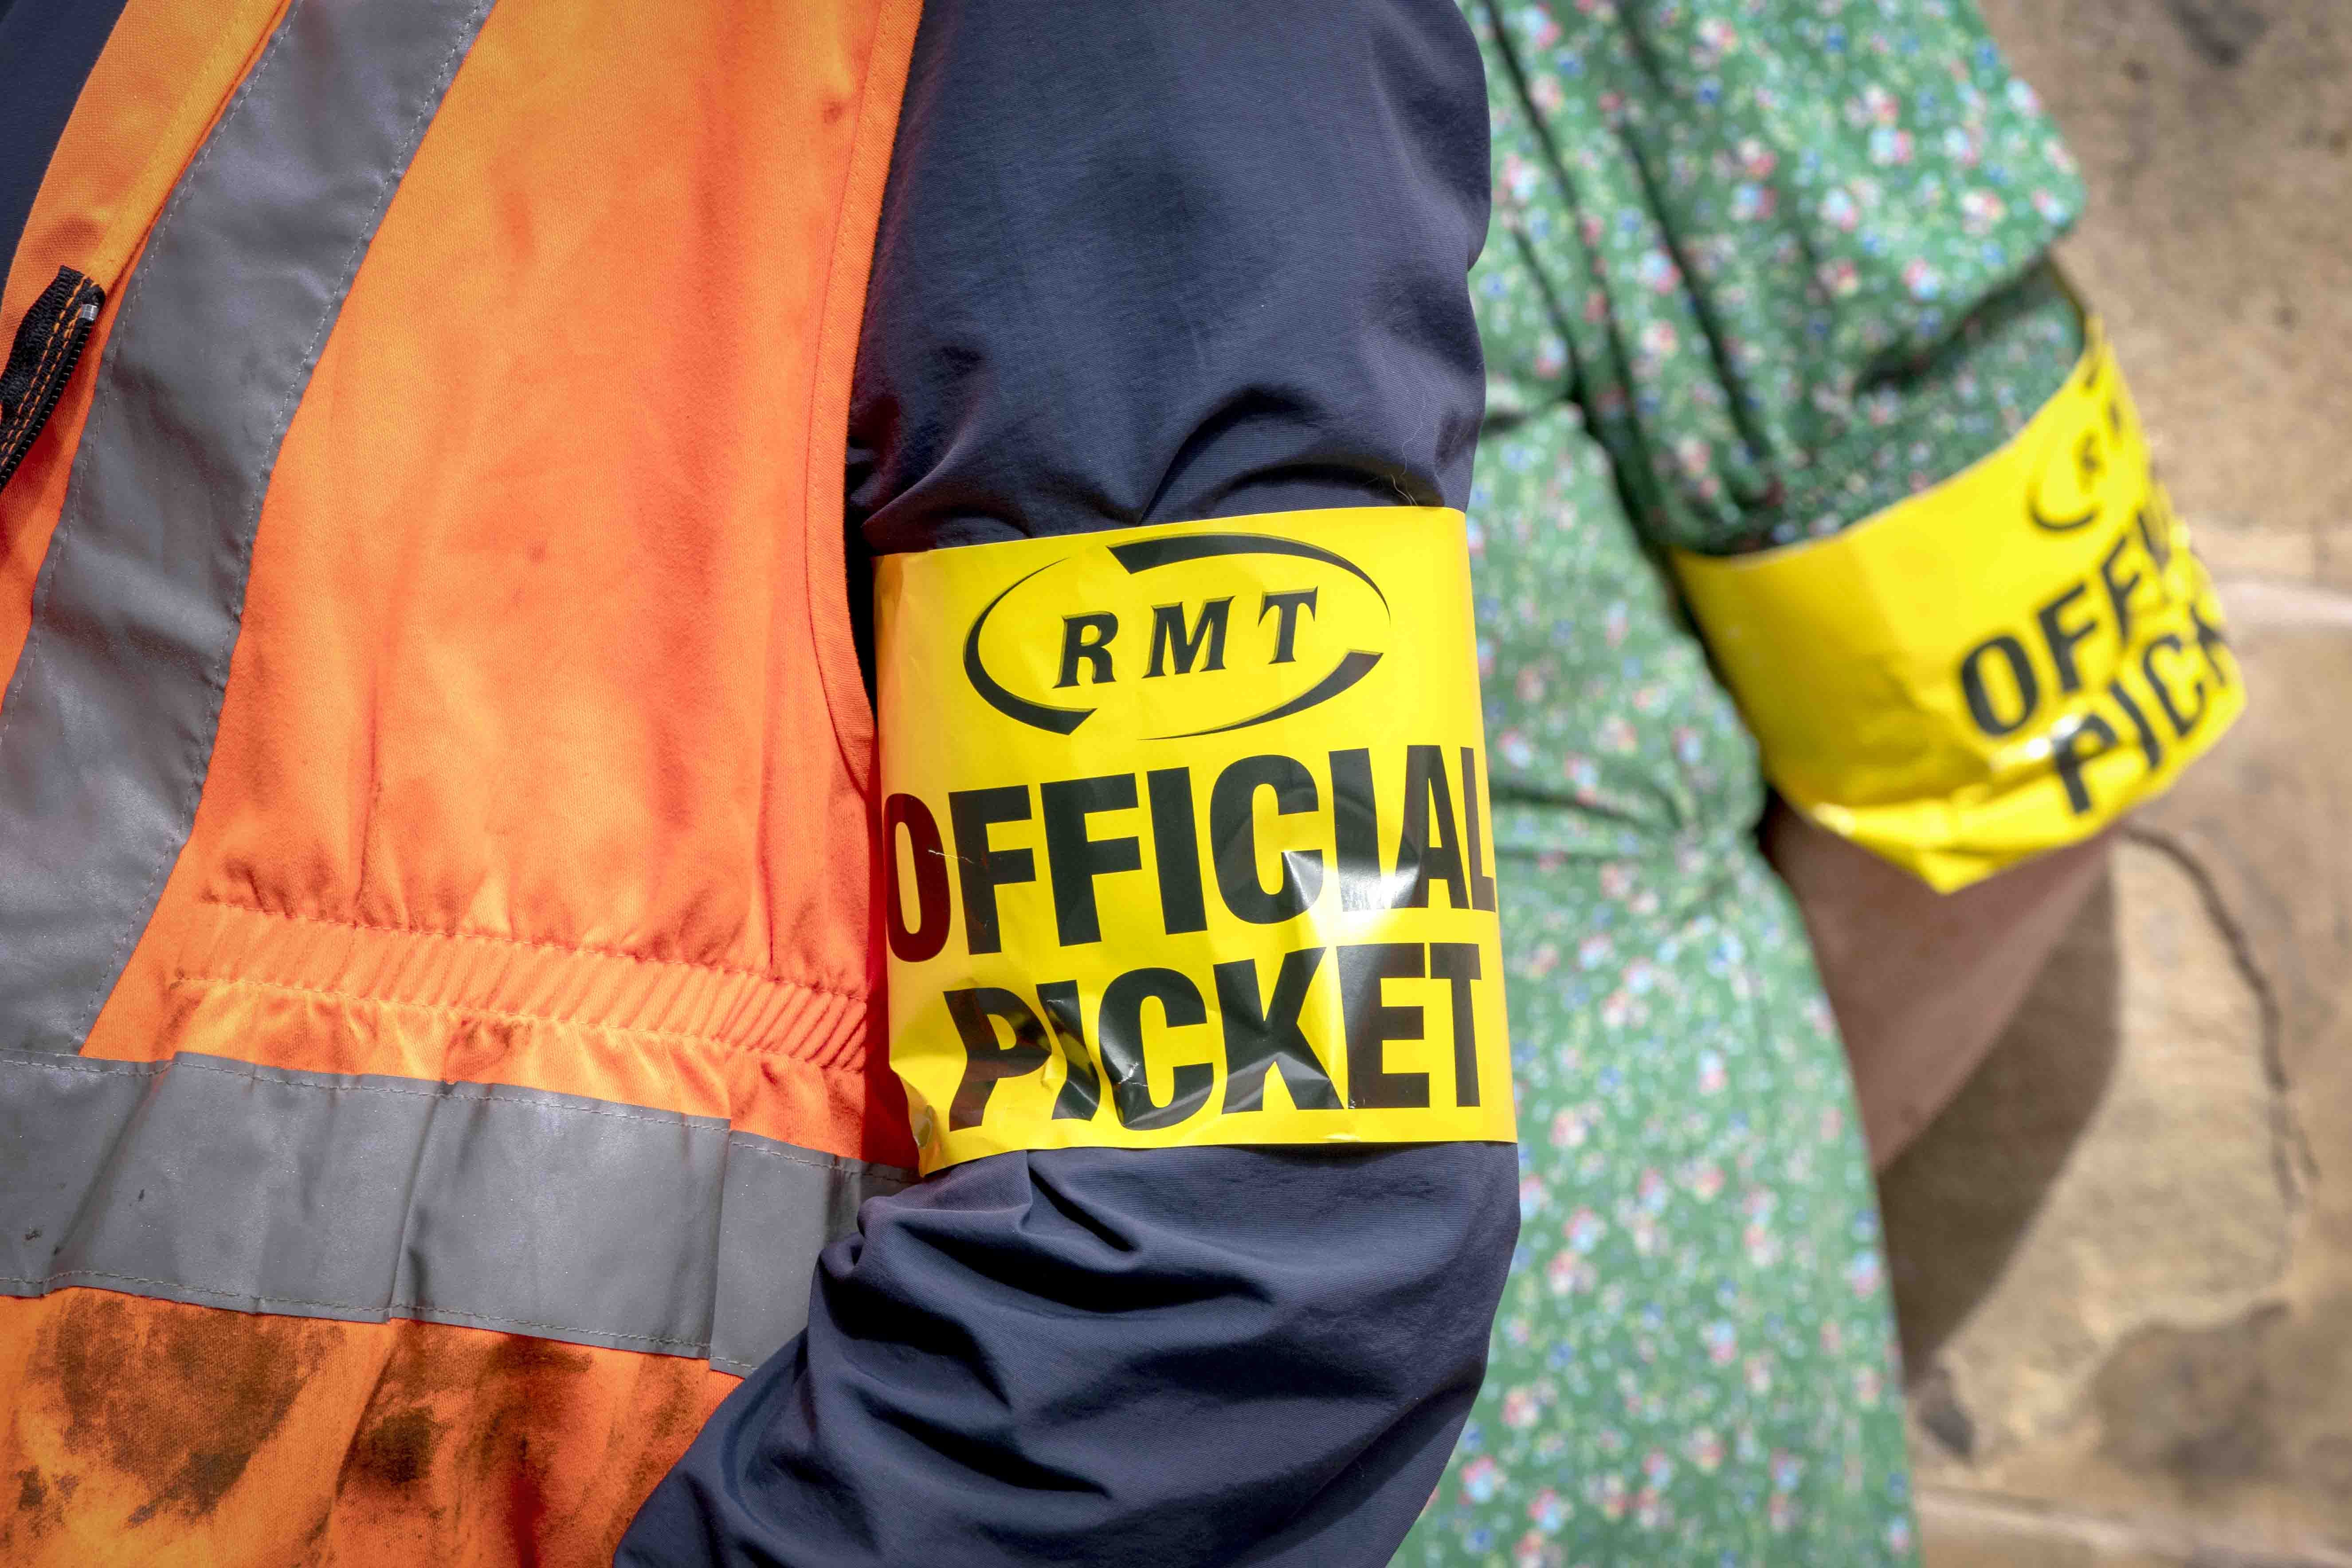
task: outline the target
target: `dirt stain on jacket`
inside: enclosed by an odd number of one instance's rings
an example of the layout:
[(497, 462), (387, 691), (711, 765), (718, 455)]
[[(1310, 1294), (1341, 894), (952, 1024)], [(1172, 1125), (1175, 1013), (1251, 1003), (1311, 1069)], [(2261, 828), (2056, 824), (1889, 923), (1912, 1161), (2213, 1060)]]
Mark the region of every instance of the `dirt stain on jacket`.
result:
[(148, 1495), (125, 1520), (133, 1528), (167, 1512), (191, 1521), (210, 1515), (285, 1419), (317, 1357), (323, 1323), (147, 1302), (100, 1292), (76, 1292), (39, 1337), (27, 1369), (32, 1386), (50, 1390), (61, 1410), (63, 1446), (89, 1469), (108, 1469), (131, 1479)]

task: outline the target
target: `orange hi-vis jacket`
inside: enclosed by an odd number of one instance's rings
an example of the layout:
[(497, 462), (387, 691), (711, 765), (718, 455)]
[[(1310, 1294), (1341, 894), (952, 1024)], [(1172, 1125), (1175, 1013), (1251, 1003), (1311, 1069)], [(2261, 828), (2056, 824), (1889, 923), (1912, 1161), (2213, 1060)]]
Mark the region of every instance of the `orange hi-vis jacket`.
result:
[(0, 1528), (9, 1563), (584, 1560), (610, 1545), (729, 1387), (800, 1329), (816, 1252), (916, 1163), (901, 1092), (865, 1038), (878, 972), (869, 889), (872, 729), (844, 585), (842, 472), (853, 351), (917, 9), (913, 0), (791, 0), (772, 6), (583, 6), (558, 0), (130, 0), (51, 161), (0, 304), (12, 322), (64, 274), (50, 418), (0, 497), (0, 1078), (15, 1215), (0, 1290), (1, 1463), (23, 1504)]
[(110, 0), (0, 61), (0, 89), (40, 103), (0, 155), (9, 353), (0, 378), (0, 1563), (142, 1563), (1114, 1564), (1383, 1562), (1407, 1532), (1474, 1400), (1518, 1219), (1507, 1007), (1465, 513), (1482, 381), (1465, 274), (1486, 226), (1487, 153), (1476, 42), (1454, 0), (1292, 0), (1286, 12), (1202, 0), (816, 0), (605, 8), (552, 0)]

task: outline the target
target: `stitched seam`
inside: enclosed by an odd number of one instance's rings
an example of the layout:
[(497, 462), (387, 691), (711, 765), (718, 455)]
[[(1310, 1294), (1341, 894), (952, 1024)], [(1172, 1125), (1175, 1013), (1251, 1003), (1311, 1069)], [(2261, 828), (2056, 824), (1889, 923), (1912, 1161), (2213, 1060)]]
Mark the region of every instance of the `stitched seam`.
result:
[(81, 1279), (113, 1280), (230, 1300), (253, 1302), (265, 1307), (307, 1307), (403, 1316), (420, 1312), (488, 1325), (548, 1330), (559, 1333), (579, 1335), (708, 1352), (709, 1341), (610, 1331), (580, 1325), (467, 1312), (414, 1300), (397, 1300), (378, 1304), (338, 1300), (275, 1297), (203, 1286), (182, 1281), (93, 1269), (63, 1270), (42, 1278), (0, 1276), (0, 1283), (29, 1285), (47, 1289)]
[(57, 406), (49, 385), (58, 360), (74, 360), (75, 331), (84, 300), (89, 298), (89, 279), (84, 279), (66, 298), (66, 304), (40, 345), (40, 357), (33, 361), (33, 375), (26, 385), (23, 402), (12, 421), (0, 421), (0, 484), (6, 484), (16, 473), (16, 465), (47, 426)]
[(911, 1185), (916, 1179), (914, 1173), (898, 1167), (852, 1160), (845, 1157), (799, 1152), (789, 1147), (780, 1148), (749, 1141), (757, 1134), (748, 1135), (730, 1130), (730, 1150), (752, 1153), (828, 1173), (862, 1175), (872, 1179)]
[[(545, 1100), (526, 1095), (457, 1092), (460, 1086), (454, 1083), (436, 1089), (407, 1089), (367, 1083), (318, 1083), (279, 1077), (257, 1063), (242, 1068), (196, 1061), (184, 1055), (162, 1064), (142, 1064), (134, 1070), (141, 1077), (169, 1070), (208, 1073), (289, 1089), (332, 1094), (366, 1094), (458, 1102), (518, 1104), (560, 1114), (599, 1116), (677, 1129), (700, 1135), (729, 1135), (735, 1131), (727, 1124), (704, 1124), (710, 1119), (694, 1120), (680, 1112), (638, 1112)], [(79, 1071), (111, 1077), (107, 1068), (27, 1061), (24, 1064), (60, 1071)]]
[(34, 424), (34, 416), (41, 405), (49, 370), (62, 357), (71, 335), (70, 329), (82, 301), (83, 290), (78, 287), (69, 292), (58, 318), (46, 333), (28, 378), (25, 399), (14, 419), (0, 423), (0, 453), (4, 453)]
[(431, 1089), (408, 1089), (373, 1084), (323, 1084), (262, 1075), (233, 1067), (195, 1061), (182, 1057), (174, 1059), (180, 1069), (268, 1082), (278, 1086), (328, 1093), (366, 1093), (402, 1098), (521, 1105), (561, 1114), (598, 1116), (677, 1129), (698, 1135), (725, 1135), (733, 1130), (725, 1124), (709, 1124), (709, 1119), (693, 1120), (682, 1112), (640, 1112), (542, 1100), (530, 1095), (501, 1094), (491, 1089), (478, 1094), (457, 1092), (457, 1084)]
[(646, 967), (697, 972), (761, 980), (779, 985), (862, 1004), (870, 999), (867, 993), (775, 973), (756, 967), (655, 958), (611, 947), (495, 934), (394, 926), (268, 909), (238, 901), (207, 896), (200, 900), (204, 905), (266, 919), (376, 934), (491, 945), (617, 960)]
[(94, 298), (102, 309), (103, 292), (84, 279), (69, 296), (65, 311), (45, 344), (24, 405), (20, 407), (16, 429), (0, 443), (0, 486), (5, 486), (51, 422), (96, 325), (96, 319), (80, 320), (80, 312)]
[(457, 1085), (445, 1089), (404, 1089), (383, 1085), (312, 1082), (278, 1077), (270, 1069), (253, 1070), (196, 1060), (184, 1055), (164, 1062), (123, 1064), (111, 1068), (72, 1058), (47, 1059), (47, 1052), (36, 1057), (0, 1058), (0, 1065), (100, 1077), (154, 1077), (172, 1071), (205, 1072), (283, 1087), (327, 1093), (370, 1093), (399, 1097), (460, 1101), (519, 1104), (564, 1114), (595, 1115), (677, 1128), (697, 1134), (726, 1134), (730, 1148), (829, 1173), (912, 1184), (914, 1177), (897, 1167), (751, 1141), (760, 1136), (726, 1125), (708, 1125), (681, 1112), (645, 1113), (545, 1100), (530, 1096), (456, 1092)]
[[(241, 986), (365, 1005), (404, 1008), (453, 1016), (605, 1031), (644, 1038), (716, 1047), (765, 1056), (783, 1056), (805, 1061), (780, 1045), (681, 1031), (643, 1027), (626, 1024), (586, 1021), (556, 1016), (457, 1003), (424, 1002), (364, 994), (341, 989), (184, 969), (172, 975), (172, 985)], [(821, 1071), (837, 1070), (811, 1061)]]
[(154, 1077), (172, 1070), (174, 1062), (126, 1063), (116, 1066), (85, 1065), (69, 1057), (48, 1060), (55, 1053), (43, 1052), (31, 1056), (12, 1056), (0, 1058), (5, 1065), (102, 1077)]
[[(40, 369), (51, 357), (61, 326), (69, 319), (86, 279), (70, 268), (61, 268), (61, 279), (53, 279), (20, 315), (16, 335), (20, 337), (31, 321), (31, 318), (56, 289), (59, 281), (66, 281), (66, 294), (58, 303), (58, 311), (43, 332), (41, 346), (26, 382), (28, 386), (37, 383)], [(18, 344), (11, 338), (6, 357), (12, 363)], [(63, 274), (71, 274), (71, 280), (66, 280)]]
[(70, 369), (69, 363), (65, 370), (37, 384), (26, 393), (26, 403), (13, 430), (0, 431), (0, 486), (12, 479), (22, 460), (45, 429), (64, 390), (64, 378)]

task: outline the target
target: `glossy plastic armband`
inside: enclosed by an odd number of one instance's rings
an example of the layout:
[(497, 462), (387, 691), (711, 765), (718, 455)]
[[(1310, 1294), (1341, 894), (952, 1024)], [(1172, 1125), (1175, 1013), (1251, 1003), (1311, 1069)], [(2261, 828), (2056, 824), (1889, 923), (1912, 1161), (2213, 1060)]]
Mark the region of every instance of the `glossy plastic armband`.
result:
[(1374, 508), (1286, 513), (982, 545), (884, 559), (877, 582), (889, 1047), (928, 1171), (997, 1152), (1084, 1145), (1328, 1144), (1513, 1139), (1512, 1097), (1464, 521), (1454, 510)]
[(1712, 559), (1679, 552), (1675, 567), (1694, 616), (1759, 743), (1765, 772), (1787, 800), (1820, 824), (1949, 891), (2045, 850), (2085, 838), (2166, 786), (2231, 725), (2244, 700), (2210, 581), (2151, 470), (2142, 428), (2096, 321), (2083, 359), (2064, 386), (2007, 445), (1959, 475), (1829, 538), (1752, 555)]

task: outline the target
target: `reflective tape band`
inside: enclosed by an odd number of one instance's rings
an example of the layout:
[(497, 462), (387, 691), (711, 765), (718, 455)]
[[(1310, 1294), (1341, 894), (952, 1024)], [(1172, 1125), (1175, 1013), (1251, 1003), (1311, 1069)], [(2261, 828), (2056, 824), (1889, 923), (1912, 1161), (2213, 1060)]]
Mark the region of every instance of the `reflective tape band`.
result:
[(29, 632), (0, 706), (0, 1045), (76, 1052), (121, 973), (190, 829), (212, 753), (228, 667), (239, 629), (253, 537), (279, 447), (375, 228), (488, 8), (489, 0), (408, 0), (383, 5), (295, 0), (159, 216), (108, 340), (61, 514), (38, 575)]
[(1812, 819), (1948, 892), (2041, 852), (2086, 838), (2168, 784), (2231, 726), (2245, 701), (2211, 585), (2151, 468), (2138, 420), (2104, 335), (2093, 321), (2085, 353), (2065, 385), (2009, 443), (1963, 473), (1832, 537), (1754, 554), (1717, 559), (1677, 552), (1675, 564), (1694, 616), (1759, 742), (1765, 772), (1786, 799)]
[(824, 1246), (853, 1228), (859, 1202), (908, 1185), (912, 1173), (834, 1157), (731, 1130), (721, 1121), (511, 1087), (285, 1070), (193, 1053), (155, 1064), (0, 1050), (0, 1294), (31, 1296), (80, 1285), (240, 1310), (370, 1321), (406, 1317), (651, 1353), (706, 1357), (723, 1371), (749, 1372), (805, 1326), (813, 1268)]
[(891, 1065), (905, 1083), (925, 1170), (1015, 1148), (1512, 1141), (1515, 1132), (1465, 523), (1453, 510), (1391, 506), (1275, 514), (982, 545), (886, 559), (877, 574)]

